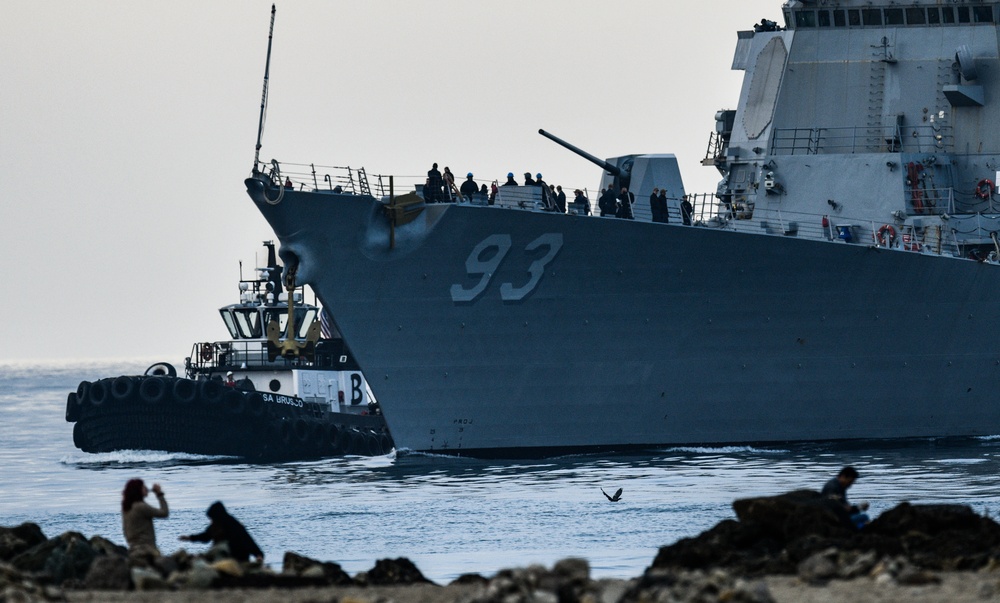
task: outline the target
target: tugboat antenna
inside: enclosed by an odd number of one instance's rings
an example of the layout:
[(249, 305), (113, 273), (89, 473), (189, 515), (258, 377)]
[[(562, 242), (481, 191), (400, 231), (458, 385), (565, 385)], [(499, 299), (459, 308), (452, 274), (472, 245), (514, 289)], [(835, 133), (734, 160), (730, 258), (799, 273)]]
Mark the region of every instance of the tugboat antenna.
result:
[(258, 171), (259, 159), (259, 155), (266, 114), (266, 107), (268, 92), (269, 70), (273, 33), (276, 8), (272, 3), (271, 17), (268, 40), (268, 44), (263, 85), (262, 97), (260, 109), (260, 115), (253, 170), (254, 174)]

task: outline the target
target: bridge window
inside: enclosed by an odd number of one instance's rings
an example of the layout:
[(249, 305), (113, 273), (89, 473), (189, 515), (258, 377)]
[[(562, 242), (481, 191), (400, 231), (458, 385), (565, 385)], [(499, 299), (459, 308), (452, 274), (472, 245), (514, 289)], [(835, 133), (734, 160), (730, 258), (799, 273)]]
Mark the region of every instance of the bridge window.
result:
[(940, 24), (940, 13), (938, 7), (932, 7), (927, 9), (927, 23), (933, 25)]
[(903, 10), (900, 8), (887, 8), (885, 11), (885, 25), (903, 25)]
[(236, 328), (234, 320), (230, 311), (224, 309), (220, 309), (221, 315), (232, 338), (237, 339), (239, 338), (239, 334)]
[(246, 310), (235, 310), (233, 313), (235, 317), (238, 330), (242, 338), (258, 338), (262, 337), (262, 333), (259, 314), (256, 309), (248, 309)]
[(992, 7), (990, 6), (977, 6), (972, 8), (974, 16), (974, 21), (977, 23), (991, 23), (994, 21)]
[(922, 25), (926, 23), (926, 16), (923, 8), (917, 7), (906, 8), (906, 20), (909, 25)]
[(958, 23), (970, 23), (970, 12), (969, 7), (963, 7), (957, 7), (958, 17)]
[(845, 11), (839, 9), (833, 11), (834, 21), (834, 27), (845, 27), (847, 23)]
[(810, 10), (803, 10), (795, 12), (796, 22), (796, 28), (811, 28), (816, 26), (816, 16), (814, 11)]
[(863, 21), (865, 26), (882, 26), (882, 14), (880, 9), (862, 9)]
[(956, 22), (955, 15), (953, 7), (940, 7), (941, 15), (942, 19), (942, 23), (947, 24), (953, 24)]
[(848, 9), (848, 22), (849, 26), (853, 27), (857, 27), (861, 25), (861, 19), (860, 10), (856, 9)]
[(817, 14), (818, 19), (817, 22), (819, 27), (831, 27), (831, 21), (830, 14), (828, 10), (819, 10)]

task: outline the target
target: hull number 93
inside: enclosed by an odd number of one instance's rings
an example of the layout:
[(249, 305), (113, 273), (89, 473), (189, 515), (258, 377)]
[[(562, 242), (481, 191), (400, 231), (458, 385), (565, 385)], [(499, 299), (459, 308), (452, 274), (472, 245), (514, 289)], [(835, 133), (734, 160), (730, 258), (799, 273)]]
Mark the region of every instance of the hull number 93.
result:
[[(465, 263), (468, 276), (479, 279), (478, 283), (467, 289), (460, 284), (453, 284), (450, 289), (451, 296), (454, 302), (472, 302), (486, 290), (496, 272), (500, 267), (512, 247), (512, 237), (508, 234), (495, 234), (487, 237), (472, 249)], [(546, 250), (543, 256), (535, 260), (527, 267), (526, 280), (521, 284), (505, 282), (500, 285), (500, 296), (503, 301), (521, 301), (536, 288), (542, 277), (546, 267), (557, 255), (563, 244), (563, 233), (546, 233), (537, 238), (525, 247), (525, 252), (530, 253), (542, 248)]]

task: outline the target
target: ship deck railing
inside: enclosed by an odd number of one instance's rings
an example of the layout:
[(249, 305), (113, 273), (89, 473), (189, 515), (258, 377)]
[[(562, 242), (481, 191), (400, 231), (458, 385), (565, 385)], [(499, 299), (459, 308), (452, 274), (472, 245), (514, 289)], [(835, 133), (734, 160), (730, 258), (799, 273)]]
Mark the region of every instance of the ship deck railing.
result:
[(231, 340), (227, 341), (193, 343), (191, 354), (185, 366), (191, 373), (207, 375), (239, 369), (259, 370), (263, 369), (286, 370), (294, 368), (310, 367), (314, 364), (303, 357), (288, 359), (279, 356), (272, 361), (268, 359), (266, 340)]
[(788, 128), (775, 128), (771, 137), (769, 153), (775, 155), (851, 154), (858, 153), (932, 153), (953, 151), (954, 135), (951, 126), (926, 125), (915, 126), (889, 125), (883, 126)]
[[(891, 246), (897, 249), (952, 256), (959, 255), (962, 246), (992, 244), (994, 234), (1000, 231), (1000, 211), (1000, 198), (979, 199), (972, 193), (960, 195), (950, 188), (920, 188), (917, 196), (913, 190), (902, 190), (908, 217), (929, 217), (933, 223), (923, 227), (918, 219), (906, 225), (895, 221), (881, 222), (838, 215), (832, 210), (823, 226), (823, 215), (818, 214), (756, 208), (750, 203), (737, 201), (723, 202), (713, 193), (690, 194), (686, 196), (693, 206), (691, 222), (694, 226), (718, 228), (751, 233), (881, 246), (890, 246), (879, 242), (879, 230), (891, 224), (896, 234)], [(289, 179), (296, 190), (320, 193), (340, 192), (350, 194), (368, 194), (387, 202), (390, 192), (389, 175), (367, 175), (363, 168), (357, 168), (281, 163), (280, 177)], [(497, 186), (498, 191), (490, 204), (488, 195), (474, 195), (470, 201), (453, 192), (442, 200), (507, 209), (543, 211), (551, 207), (547, 194), (539, 186)], [(415, 191), (423, 197), (424, 176), (392, 176), (392, 191), (396, 196)], [(668, 218), (671, 225), (683, 224), (679, 199), (668, 199)], [(636, 221), (651, 221), (649, 205), (637, 197), (632, 207)], [(247, 361), (255, 366), (267, 365), (266, 347), (259, 351), (246, 351)], [(843, 149), (862, 149), (861, 140), (852, 132), (849, 144), (846, 136), (839, 139)], [(587, 198), (592, 216), (597, 217), (596, 195), (582, 188)], [(572, 197), (567, 194), (567, 213), (579, 214)], [(838, 137), (819, 137), (820, 149)], [(863, 130), (859, 128), (831, 128), (826, 130)]]

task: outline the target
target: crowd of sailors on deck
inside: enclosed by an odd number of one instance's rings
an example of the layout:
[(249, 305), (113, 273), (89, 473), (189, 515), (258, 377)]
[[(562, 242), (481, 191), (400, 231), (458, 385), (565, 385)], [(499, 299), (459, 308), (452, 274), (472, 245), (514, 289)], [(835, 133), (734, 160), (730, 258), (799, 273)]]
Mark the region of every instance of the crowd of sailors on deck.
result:
[[(423, 188), (423, 197), (427, 203), (467, 201), (494, 205), (501, 187), (520, 187), (512, 172), (508, 172), (505, 183), (498, 186), (495, 180), (488, 189), (486, 184), (479, 185), (475, 182), (473, 172), (468, 172), (465, 180), (460, 186), (456, 186), (454, 174), (447, 165), (442, 173), (438, 168), (438, 164), (434, 163), (428, 172)], [(606, 189), (602, 189), (598, 202), (599, 215), (627, 219), (635, 219), (633, 210), (635, 195), (623, 186), (618, 193), (610, 186)], [(567, 214), (567, 196), (560, 185), (547, 184), (540, 173), (525, 172), (523, 186), (540, 188), (542, 204), (547, 210)], [(669, 223), (669, 212), (667, 202), (666, 189), (654, 188), (650, 198), (652, 222)], [(590, 201), (581, 189), (575, 189), (569, 213), (581, 215), (592, 215)], [(686, 194), (679, 205), (683, 225), (691, 225), (693, 208)]]

